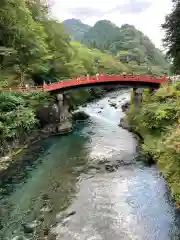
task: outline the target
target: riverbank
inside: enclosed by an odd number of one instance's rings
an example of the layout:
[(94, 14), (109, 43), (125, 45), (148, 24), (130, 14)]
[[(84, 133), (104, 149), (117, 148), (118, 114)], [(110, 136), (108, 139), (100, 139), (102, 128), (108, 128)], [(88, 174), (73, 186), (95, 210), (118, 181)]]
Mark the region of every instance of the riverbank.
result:
[(133, 104), (131, 104), (127, 112), (126, 118), (121, 121), (121, 126), (125, 125), (126, 129), (130, 128), (129, 129), (142, 137), (143, 141), (141, 141), (141, 149), (144, 154), (154, 159), (163, 175), (168, 185), (172, 195), (176, 202), (178, 207), (180, 207), (180, 140), (180, 85), (178, 82), (177, 84), (164, 86), (152, 94), (147, 91), (144, 92), (143, 99), (141, 106), (138, 110), (134, 108)]

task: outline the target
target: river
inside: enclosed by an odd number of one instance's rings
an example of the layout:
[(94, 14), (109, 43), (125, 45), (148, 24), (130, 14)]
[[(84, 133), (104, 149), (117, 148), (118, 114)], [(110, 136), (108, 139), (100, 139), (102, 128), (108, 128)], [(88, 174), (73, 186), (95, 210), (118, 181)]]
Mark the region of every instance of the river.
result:
[[(75, 125), (73, 133), (63, 136), (55, 136), (44, 140), (32, 147), (22, 156), (24, 165), (12, 171), (12, 176), (1, 182), (0, 189), (1, 193), (0, 204), (0, 239), (4, 240), (19, 239), (34, 239), (85, 240), (171, 240), (180, 239), (179, 226), (180, 218), (161, 175), (155, 166), (149, 166), (142, 161), (142, 157), (138, 152), (137, 140), (132, 134), (118, 126), (120, 118), (124, 116), (120, 107), (130, 96), (129, 92), (124, 90), (108, 94), (106, 97), (88, 105), (82, 109), (91, 116), (87, 122), (80, 122)], [(117, 109), (109, 104), (113, 102), (117, 104)]]

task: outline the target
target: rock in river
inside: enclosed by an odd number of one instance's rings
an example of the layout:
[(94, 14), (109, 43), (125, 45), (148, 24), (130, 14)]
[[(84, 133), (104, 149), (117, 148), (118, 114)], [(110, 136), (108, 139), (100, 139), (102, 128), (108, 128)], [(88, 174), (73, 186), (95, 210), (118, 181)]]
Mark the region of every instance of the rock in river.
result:
[(124, 129), (128, 129), (126, 130), (132, 131), (132, 129), (129, 124), (127, 119), (125, 118), (121, 118), (120, 122), (118, 126), (123, 128)]
[(29, 240), (23, 236), (16, 236), (11, 239), (13, 240)]
[(34, 232), (36, 227), (37, 227), (37, 223), (24, 223), (26, 224), (22, 224), (24, 232), (25, 233), (29, 234), (27, 233), (33, 233)]
[(112, 165), (107, 165), (106, 163), (105, 168), (108, 172), (113, 172), (117, 170), (117, 167)]
[(128, 111), (128, 110), (130, 106), (130, 102), (128, 101), (126, 102), (125, 103), (121, 105), (122, 111), (124, 112)]
[(48, 194), (43, 194), (41, 198), (43, 199), (41, 200), (49, 200), (49, 198)]
[(74, 112), (73, 115), (73, 119), (74, 121), (78, 121), (87, 120), (89, 117), (89, 115), (82, 111), (77, 111), (79, 112)]
[(42, 212), (46, 212), (49, 213), (53, 211), (52, 207), (50, 206), (46, 206), (42, 208), (41, 209), (40, 211)]
[(110, 106), (117, 108), (116, 103), (110, 103)]
[(56, 221), (59, 223), (64, 223), (69, 220), (69, 218), (75, 214), (76, 214), (76, 211), (71, 211), (73, 212), (65, 213), (61, 213), (56, 216)]

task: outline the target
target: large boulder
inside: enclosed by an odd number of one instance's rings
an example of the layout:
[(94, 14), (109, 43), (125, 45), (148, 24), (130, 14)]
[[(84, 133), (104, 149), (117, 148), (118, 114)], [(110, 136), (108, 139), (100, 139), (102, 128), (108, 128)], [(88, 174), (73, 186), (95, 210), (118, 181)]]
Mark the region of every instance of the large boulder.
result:
[(57, 124), (55, 123), (59, 122), (59, 114), (60, 116), (59, 110), (57, 104), (53, 104), (52, 106), (44, 106), (38, 109), (36, 113), (36, 116), (40, 123), (41, 127), (45, 127), (46, 125), (53, 124)]
[(116, 103), (111, 102), (109, 105), (116, 108), (116, 106), (117, 108)]
[(22, 225), (24, 232), (25, 233), (29, 233), (27, 234), (32, 233), (35, 231), (35, 230), (37, 226), (37, 223), (33, 222), (35, 223), (26, 223), (22, 224)]
[(130, 106), (130, 102), (125, 102), (125, 103), (121, 105), (122, 110), (123, 112), (127, 112)]
[(128, 122), (128, 120), (126, 118), (122, 118), (121, 117), (120, 122), (118, 126), (123, 128), (124, 129), (131, 131), (132, 129)]
[(89, 117), (89, 115), (82, 111), (77, 111), (79, 112), (74, 112), (72, 116), (74, 121), (80, 121), (87, 120)]

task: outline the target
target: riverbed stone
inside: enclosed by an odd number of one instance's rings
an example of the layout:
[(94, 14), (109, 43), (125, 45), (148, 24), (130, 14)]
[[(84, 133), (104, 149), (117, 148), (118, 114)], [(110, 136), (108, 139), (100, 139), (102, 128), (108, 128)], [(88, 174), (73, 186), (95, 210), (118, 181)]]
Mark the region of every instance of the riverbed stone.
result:
[(130, 106), (130, 102), (128, 101), (124, 103), (121, 105), (121, 107), (123, 112), (127, 112)]
[(101, 165), (111, 162), (107, 159), (102, 159), (98, 161), (98, 164)]
[(116, 171), (117, 168), (115, 167), (117, 166), (111, 165), (108, 164), (108, 166), (106, 163), (105, 168), (108, 172), (112, 172)]
[(28, 240), (26, 237), (22, 236), (16, 236), (11, 239), (12, 240)]
[(49, 200), (49, 195), (45, 193), (44, 193), (41, 198), (43, 199), (41, 200)]
[(48, 240), (56, 240), (57, 236), (57, 234), (53, 232), (50, 232), (48, 235)]
[(131, 131), (132, 130), (129, 124), (127, 119), (125, 118), (121, 118), (120, 122), (118, 126), (123, 128), (124, 129)]
[(41, 215), (38, 217), (38, 221), (43, 222), (45, 217), (43, 216), (45, 215)]
[(53, 211), (52, 207), (50, 206), (46, 206), (42, 208), (41, 209), (40, 211), (42, 212), (46, 212), (49, 213)]
[(90, 116), (83, 111), (77, 111), (79, 112), (74, 112), (72, 116), (74, 121), (78, 121), (87, 120), (89, 117)]
[(48, 236), (50, 230), (49, 229), (46, 225), (43, 229), (43, 232), (44, 236)]
[(72, 211), (68, 213), (64, 212), (59, 213), (56, 217), (56, 222), (59, 223), (67, 223), (65, 222), (69, 221), (70, 217), (74, 215), (75, 213), (76, 215), (76, 211)]
[(56, 125), (56, 132), (57, 134), (61, 134), (68, 133), (72, 131), (72, 122), (68, 120), (65, 120), (60, 123)]
[(100, 170), (102, 168), (96, 164), (92, 164), (87, 168), (91, 169)]
[(36, 227), (37, 227), (37, 223), (24, 223), (26, 224), (22, 224), (24, 233), (28, 233), (26, 234), (30, 233), (33, 233)]
[(72, 215), (76, 214), (76, 211), (71, 211), (73, 212), (68, 213), (66, 217), (72, 216)]
[(110, 103), (109, 105), (113, 107), (117, 107), (116, 104), (117, 103)]

